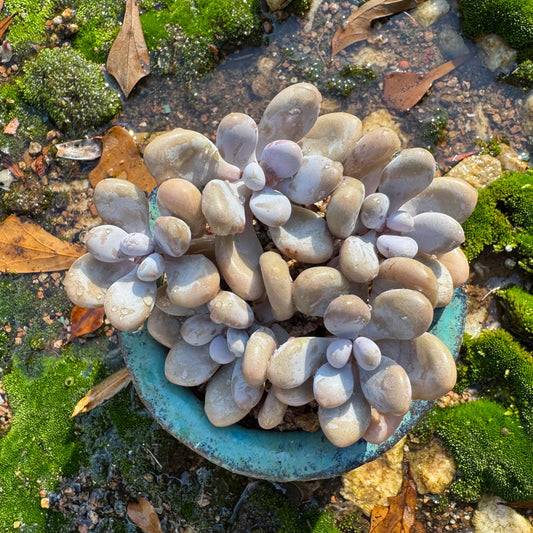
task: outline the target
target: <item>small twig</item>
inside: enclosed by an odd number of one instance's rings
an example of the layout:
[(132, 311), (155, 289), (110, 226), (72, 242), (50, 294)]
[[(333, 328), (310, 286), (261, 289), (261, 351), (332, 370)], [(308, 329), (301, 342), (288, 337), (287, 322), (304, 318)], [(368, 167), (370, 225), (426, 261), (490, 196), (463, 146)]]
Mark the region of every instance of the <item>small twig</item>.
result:
[(161, 470), (163, 469), (162, 465), (156, 457), (151, 451), (149, 448), (146, 448), (146, 450), (150, 455), (156, 463)]
[(486, 293), (481, 299), (481, 301), (485, 300), (488, 296), (497, 291), (500, 290), (501, 286), (497, 286)]

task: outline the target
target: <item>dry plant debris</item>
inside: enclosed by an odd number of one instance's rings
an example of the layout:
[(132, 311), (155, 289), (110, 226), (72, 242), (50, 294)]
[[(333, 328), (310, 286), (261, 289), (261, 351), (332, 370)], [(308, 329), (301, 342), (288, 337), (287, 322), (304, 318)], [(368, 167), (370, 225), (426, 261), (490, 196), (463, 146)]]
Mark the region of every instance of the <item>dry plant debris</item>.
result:
[(154, 508), (146, 498), (143, 497), (139, 498), (139, 503), (130, 503), (127, 507), (127, 515), (144, 533), (162, 533), (160, 522), (157, 514)]
[(66, 343), (71, 341), (72, 339), (95, 331), (102, 326), (104, 320), (105, 312), (103, 308), (85, 308), (77, 306), (74, 306), (71, 313), (71, 331)]

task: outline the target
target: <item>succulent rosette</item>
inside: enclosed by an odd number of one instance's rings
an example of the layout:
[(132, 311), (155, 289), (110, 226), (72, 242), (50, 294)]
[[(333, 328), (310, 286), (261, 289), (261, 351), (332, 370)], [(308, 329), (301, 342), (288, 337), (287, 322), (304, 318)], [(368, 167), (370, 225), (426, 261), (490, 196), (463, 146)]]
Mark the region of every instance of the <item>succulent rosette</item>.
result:
[(449, 304), (455, 288), (467, 281), (468, 263), (459, 247), (464, 239), (461, 223), (472, 213), (478, 197), (475, 189), (462, 180), (435, 176), (436, 164), (430, 152), (421, 148), (403, 149), (396, 132), (381, 127), (362, 135), (362, 121), (349, 113), (320, 114), (321, 95), (315, 87), (304, 82), (284, 89), (268, 105), (259, 124), (245, 114), (231, 113), (219, 123), (215, 145), (198, 132), (178, 128), (157, 137), (145, 148), (144, 161), (158, 183), (157, 202), (160, 214), (150, 230), (149, 207), (145, 194), (125, 179), (105, 179), (95, 187), (94, 203), (105, 224), (91, 230), (85, 239), (88, 253), (74, 263), (64, 281), (70, 300), (84, 307), (104, 307), (110, 323), (120, 330), (135, 331), (147, 320), (148, 333), (170, 349), (164, 366), (167, 379), (178, 386), (194, 387), (205, 383), (205, 412), (214, 426), (227, 426), (254, 412), (261, 428), (272, 429), (281, 423), (288, 408), (316, 402), (321, 430), (334, 445), (344, 448), (362, 438), (375, 444), (384, 441), (396, 430), (413, 399), (433, 400), (448, 392), (457, 380), (454, 360), (445, 344), (428, 332), (435, 308)]

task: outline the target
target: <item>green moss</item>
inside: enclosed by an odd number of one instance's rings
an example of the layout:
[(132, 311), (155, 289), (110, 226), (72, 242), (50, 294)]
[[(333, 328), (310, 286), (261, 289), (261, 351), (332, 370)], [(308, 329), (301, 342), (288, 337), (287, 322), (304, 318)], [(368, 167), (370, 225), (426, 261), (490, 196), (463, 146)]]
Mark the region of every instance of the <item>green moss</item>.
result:
[(506, 40), (509, 45), (515, 48), (524, 48), (533, 44), (533, 0), (460, 0), (460, 7), (463, 17), (463, 29), (467, 36), (474, 38), (487, 34), (496, 33)]
[(533, 441), (522, 428), (520, 420), (498, 403), (483, 399), (443, 409), (434, 409), (431, 414), (431, 421), (436, 432), (455, 459), (460, 477), (454, 481), (451, 487), (452, 496), (462, 501), (477, 501), (485, 491), (493, 492), (507, 501), (530, 501), (533, 497)]
[(461, 353), (461, 363), (458, 367), (458, 382), (456, 388), (460, 391), (475, 384), (480, 384), (484, 394), (503, 403), (506, 408), (518, 413), (525, 429), (533, 439), (533, 356), (528, 352), (505, 330), (486, 330), (477, 338), (465, 339)]
[(524, 88), (529, 89), (533, 88), (533, 61), (528, 59), (520, 63), (519, 66), (510, 73), (502, 76), (499, 79), (509, 84)]
[(530, 234), (533, 230), (533, 172), (529, 171), (525, 173), (508, 172), (490, 184), (486, 188), (479, 191), (478, 202), (474, 211), (470, 217), (463, 225), (465, 233), (465, 242), (463, 248), (468, 259), (471, 260), (478, 256), (486, 247), (492, 246), (495, 251), (500, 251), (507, 247), (513, 249), (521, 266), (528, 271), (533, 265), (533, 248)]
[(327, 87), (331, 93), (347, 98), (349, 97), (354, 89), (367, 85), (376, 79), (376, 74), (373, 69), (369, 66), (345, 65), (337, 74), (332, 75), (326, 83)]
[(101, 70), (97, 65), (89, 61), (71, 48), (42, 49), (33, 60), (25, 62), (23, 77), (20, 84), (23, 98), (28, 104), (45, 109), (51, 118), (58, 126), (72, 135), (83, 133), (112, 119), (121, 109), (120, 101), (117, 94), (106, 87)]
[(502, 317), (504, 327), (514, 335), (523, 345), (529, 349), (533, 349), (533, 295), (518, 286), (514, 285), (497, 291), (496, 295), (499, 302), (503, 309)]
[(4, 215), (15, 214), (29, 216), (37, 218), (49, 209), (52, 203), (53, 195), (52, 191), (49, 187), (43, 186), (40, 180), (34, 178), (30, 178), (23, 182), (19, 180), (13, 183), (9, 190), (0, 194), (0, 212)]
[(434, 115), (429, 122), (426, 123), (422, 135), (423, 143), (427, 145), (428, 149), (445, 141), (447, 137), (446, 129), (448, 122), (448, 115), (446, 111), (442, 109), (437, 109)]
[(501, 153), (502, 149), (497, 138), (491, 137), (488, 142), (485, 142), (480, 139), (476, 139), (476, 145), (480, 147), (479, 154), (488, 154), (494, 157), (496, 157)]
[[(0, 85), (0, 150), (9, 153), (14, 157), (21, 158), (24, 151), (32, 140), (41, 143), (45, 140), (47, 129), (45, 122), (48, 118), (33, 108), (22, 103), (20, 90), (15, 83)], [(4, 128), (13, 118), (17, 118), (19, 122), (16, 135), (12, 135), (3, 133)]]
[[(19, 360), (15, 360), (11, 372), (3, 377), (3, 385), (8, 395), (14, 416), (10, 430), (0, 441), (0, 527), (1, 532), (11, 530), (15, 521), (37, 525), (34, 531), (46, 531), (46, 511), (40, 508), (39, 490), (44, 489), (50, 490), (56, 487), (59, 475), (68, 475), (76, 471), (83, 456), (83, 450), (74, 433), (74, 423), (70, 417), (75, 404), (102, 376), (101, 367), (97, 361), (89, 361), (81, 357), (79, 351), (71, 348), (59, 359), (52, 355), (43, 355), (39, 363), (42, 370), (38, 376), (30, 377)], [(66, 381), (69, 377), (73, 378), (67, 386)]]
[(316, 520), (312, 525), (311, 533), (341, 533), (341, 530), (337, 529), (335, 516), (332, 510), (328, 509), (319, 514)]

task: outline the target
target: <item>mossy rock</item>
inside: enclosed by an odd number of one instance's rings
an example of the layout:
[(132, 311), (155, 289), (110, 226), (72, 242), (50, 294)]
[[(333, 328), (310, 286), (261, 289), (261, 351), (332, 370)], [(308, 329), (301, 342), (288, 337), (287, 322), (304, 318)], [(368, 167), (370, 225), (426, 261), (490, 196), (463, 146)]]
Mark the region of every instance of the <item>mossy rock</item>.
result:
[(502, 314), (503, 324), (507, 330), (511, 332), (524, 346), (530, 350), (533, 349), (533, 295), (520, 287), (513, 285), (497, 291), (496, 296), (503, 310)]
[(107, 122), (119, 113), (121, 106), (118, 94), (106, 87), (102, 72), (99, 66), (89, 61), (71, 48), (42, 49), (35, 58), (25, 63), (23, 77), (18, 80), (23, 99), (30, 105), (44, 109), (57, 126), (72, 135), (84, 133)]
[(486, 492), (492, 492), (507, 501), (531, 501), (533, 497), (533, 440), (527, 435), (518, 417), (501, 405), (488, 399), (480, 400), (443, 409), (437, 408), (431, 412), (430, 423), (447, 448), (451, 451), (460, 474), (453, 482), (451, 488), (451, 495), (460, 501), (475, 502)]

